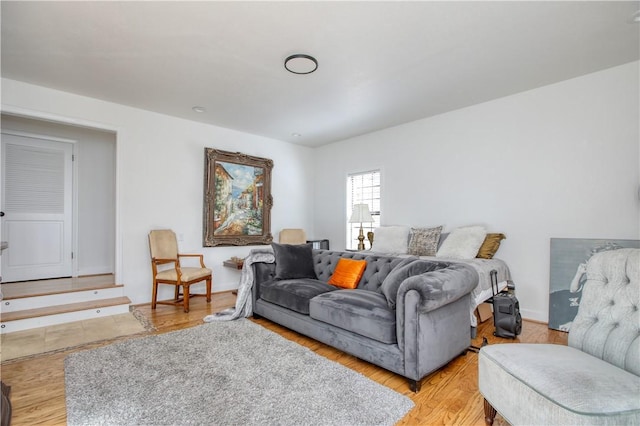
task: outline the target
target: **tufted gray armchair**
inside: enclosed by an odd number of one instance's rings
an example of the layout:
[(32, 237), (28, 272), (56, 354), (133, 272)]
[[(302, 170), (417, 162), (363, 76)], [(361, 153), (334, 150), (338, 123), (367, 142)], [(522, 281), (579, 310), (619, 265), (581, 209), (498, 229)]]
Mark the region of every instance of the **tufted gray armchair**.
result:
[(544, 425), (640, 425), (640, 249), (620, 249), (596, 254), (587, 263), (587, 276), (578, 313), (569, 331), (568, 346), (548, 344), (500, 344), (483, 347), (479, 355), (479, 389), (485, 399), (485, 423), (492, 425), (497, 410), (510, 424)]

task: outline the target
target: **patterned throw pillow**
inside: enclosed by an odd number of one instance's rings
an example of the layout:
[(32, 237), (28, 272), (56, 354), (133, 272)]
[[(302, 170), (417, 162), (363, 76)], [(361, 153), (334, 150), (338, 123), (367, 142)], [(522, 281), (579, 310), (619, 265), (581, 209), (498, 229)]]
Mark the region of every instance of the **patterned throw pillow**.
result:
[(419, 256), (434, 256), (436, 255), (438, 243), (443, 226), (440, 226), (432, 228), (411, 228), (411, 237), (408, 250), (408, 254)]

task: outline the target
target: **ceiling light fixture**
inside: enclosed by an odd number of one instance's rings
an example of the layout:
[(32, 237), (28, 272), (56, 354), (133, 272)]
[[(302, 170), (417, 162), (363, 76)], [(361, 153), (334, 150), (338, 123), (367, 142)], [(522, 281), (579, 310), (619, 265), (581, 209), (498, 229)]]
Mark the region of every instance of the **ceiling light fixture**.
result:
[(196, 106), (192, 107), (193, 112), (202, 113), (206, 112), (206, 108), (205, 108), (201, 106)]
[(303, 54), (295, 54), (286, 58), (284, 62), (284, 67), (290, 72), (296, 74), (308, 74), (312, 73), (318, 69), (318, 63), (316, 59), (309, 55)]

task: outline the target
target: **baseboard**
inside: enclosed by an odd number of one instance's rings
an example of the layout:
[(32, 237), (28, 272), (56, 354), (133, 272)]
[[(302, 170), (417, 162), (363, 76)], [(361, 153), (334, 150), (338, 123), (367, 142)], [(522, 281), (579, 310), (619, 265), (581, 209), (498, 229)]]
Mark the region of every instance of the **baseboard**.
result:
[(539, 311), (523, 309), (521, 307), (520, 311), (522, 318), (525, 319), (541, 323), (548, 323), (548, 313)]

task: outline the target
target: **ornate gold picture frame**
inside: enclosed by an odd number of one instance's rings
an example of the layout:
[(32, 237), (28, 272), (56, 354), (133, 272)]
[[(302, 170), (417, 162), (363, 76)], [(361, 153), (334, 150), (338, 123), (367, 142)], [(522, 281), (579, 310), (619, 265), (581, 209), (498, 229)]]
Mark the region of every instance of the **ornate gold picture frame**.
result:
[(273, 239), (270, 227), (270, 218), (273, 201), (271, 193), (271, 173), (273, 166), (273, 160), (248, 155), (237, 152), (236, 153), (209, 148), (205, 148), (203, 227), (203, 247), (222, 246), (263, 245), (270, 244)]

